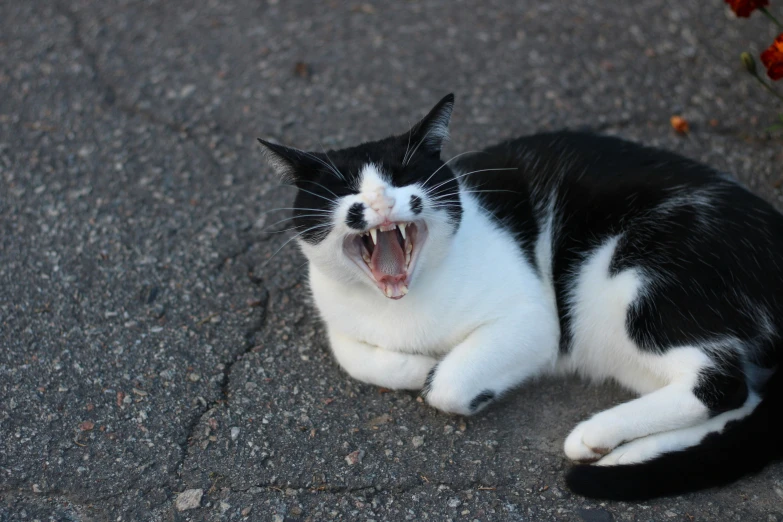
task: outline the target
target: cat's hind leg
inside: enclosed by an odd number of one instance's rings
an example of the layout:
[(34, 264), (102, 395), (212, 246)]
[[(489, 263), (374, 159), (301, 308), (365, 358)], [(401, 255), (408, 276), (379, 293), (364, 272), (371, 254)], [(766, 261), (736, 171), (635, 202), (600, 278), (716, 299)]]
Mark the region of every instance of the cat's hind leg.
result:
[(750, 394), (744, 404), (740, 407), (720, 414), (694, 426), (647, 436), (619, 446), (598, 461), (595, 465), (608, 466), (640, 463), (650, 460), (663, 454), (682, 450), (697, 445), (709, 434), (721, 432), (728, 423), (742, 418), (750, 414), (761, 400), (757, 394)]
[[(736, 364), (717, 365), (700, 349), (692, 347), (671, 349), (670, 358), (679, 362), (670, 365), (671, 382), (657, 390), (636, 399), (601, 412), (576, 427), (565, 440), (564, 451), (570, 459), (579, 462), (592, 462), (600, 459), (622, 444), (654, 434), (687, 428), (703, 423), (716, 414), (738, 408), (744, 404), (748, 394), (748, 388), (741, 368)], [(683, 364), (688, 360), (693, 364)]]

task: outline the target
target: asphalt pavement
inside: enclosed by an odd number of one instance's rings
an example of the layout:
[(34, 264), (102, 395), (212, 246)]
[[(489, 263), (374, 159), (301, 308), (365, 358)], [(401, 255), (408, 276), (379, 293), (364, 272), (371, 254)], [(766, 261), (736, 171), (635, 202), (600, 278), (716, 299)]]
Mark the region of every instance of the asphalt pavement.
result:
[[(741, 70), (739, 52), (764, 49), (776, 34), (762, 16), (737, 20), (721, 1), (487, 1), (409, 0), (389, 2), (279, 0), (173, 1), (6, 0), (0, 4), (0, 520), (298, 520), (731, 521), (783, 522), (783, 462), (724, 489), (642, 503), (593, 502), (573, 495), (564, 486), (563, 439), (578, 420), (629, 397), (612, 384), (592, 385), (575, 379), (534, 382), (482, 415), (466, 419), (433, 411), (410, 393), (385, 391), (350, 380), (333, 362), (306, 288), (305, 262), (282, 224), (294, 193), (276, 180), (254, 139), (260, 136), (311, 149), (342, 147), (405, 130), (448, 91), (458, 97), (446, 155), (479, 148), (504, 138), (541, 130), (587, 127), (677, 151), (731, 173), (782, 209), (783, 139), (763, 130), (775, 120), (770, 98)], [(677, 113), (690, 123), (689, 135), (675, 134), (668, 120)]]

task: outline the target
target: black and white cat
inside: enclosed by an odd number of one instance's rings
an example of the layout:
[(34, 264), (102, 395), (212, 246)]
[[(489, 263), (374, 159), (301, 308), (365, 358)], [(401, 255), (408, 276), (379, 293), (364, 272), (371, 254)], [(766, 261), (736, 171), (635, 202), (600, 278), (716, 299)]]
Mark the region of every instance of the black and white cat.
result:
[(459, 155), (444, 163), (440, 156), (455, 98), (449, 94), (407, 133), (329, 153), (305, 152), (260, 140), (277, 172), (298, 187), (294, 215), (299, 244), (308, 260), (311, 291), (326, 326), (336, 360), (355, 379), (389, 388), (421, 390), (428, 404), (447, 412), (472, 415), (512, 389), (541, 374), (576, 373), (597, 380), (612, 378), (641, 397), (602, 412), (576, 426), (565, 440), (565, 454), (578, 464), (566, 479), (576, 493), (602, 498), (641, 499), (727, 483), (783, 455), (777, 420), (783, 415), (780, 365), (783, 327), (783, 216), (725, 175), (677, 155), (612, 138), (573, 132), (539, 134), (506, 142), (476, 154)]

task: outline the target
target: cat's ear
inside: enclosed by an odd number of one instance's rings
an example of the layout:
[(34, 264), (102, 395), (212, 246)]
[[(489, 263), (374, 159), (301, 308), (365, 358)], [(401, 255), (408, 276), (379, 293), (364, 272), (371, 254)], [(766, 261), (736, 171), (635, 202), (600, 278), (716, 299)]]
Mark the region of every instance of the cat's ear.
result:
[(287, 183), (294, 183), (299, 180), (318, 169), (318, 163), (311, 154), (297, 149), (269, 142), (260, 138), (256, 138), (264, 147), (262, 150), (267, 161), (281, 178)]
[[(448, 128), (454, 104), (454, 94), (448, 94), (436, 104), (434, 108), (419, 122), (413, 127), (409, 133), (411, 148), (418, 144), (419, 150), (423, 150), (432, 155), (439, 156), (441, 152), (444, 142), (448, 140), (449, 132)], [(411, 158), (406, 158), (407, 162)]]

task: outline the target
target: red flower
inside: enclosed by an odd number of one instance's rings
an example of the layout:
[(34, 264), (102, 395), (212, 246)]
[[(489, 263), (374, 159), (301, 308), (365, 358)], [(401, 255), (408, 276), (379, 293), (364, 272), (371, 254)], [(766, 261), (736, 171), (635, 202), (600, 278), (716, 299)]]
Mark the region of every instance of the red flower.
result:
[(773, 80), (779, 80), (783, 78), (783, 33), (781, 33), (775, 40), (769, 48), (762, 53), (760, 57), (762, 62), (767, 69), (768, 76)]
[(729, 4), (731, 8), (738, 17), (749, 17), (750, 15), (755, 9), (768, 6), (770, 2), (767, 0), (725, 0), (726, 3)]

